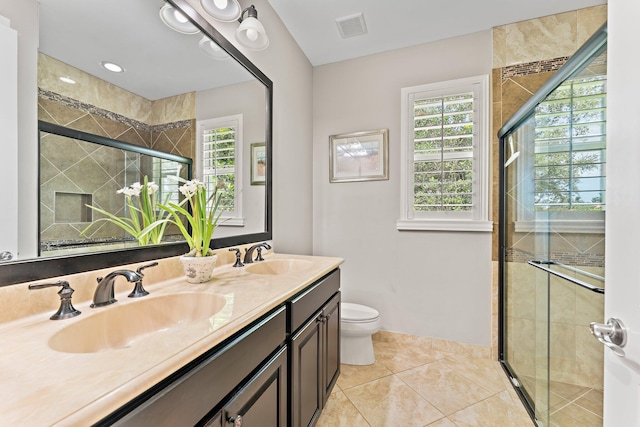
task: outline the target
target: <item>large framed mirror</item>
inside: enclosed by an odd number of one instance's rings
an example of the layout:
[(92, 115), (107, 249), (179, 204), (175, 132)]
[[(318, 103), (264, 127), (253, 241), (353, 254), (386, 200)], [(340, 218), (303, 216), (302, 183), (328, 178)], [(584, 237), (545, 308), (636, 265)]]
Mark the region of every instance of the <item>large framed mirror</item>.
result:
[[(272, 181), (272, 82), (184, 0), (148, 0), (141, 2), (122, 0), (39, 0), (38, 120), (185, 158), (193, 159), (193, 177), (200, 178), (211, 172), (207, 155), (212, 152), (211, 135), (232, 129), (236, 151), (231, 176), (235, 193), (233, 205), (216, 233), (212, 246), (218, 248), (272, 239), (271, 207)], [(184, 254), (188, 248), (183, 241), (120, 249), (88, 248), (72, 255), (41, 254), (40, 236), (36, 239), (18, 237), (20, 250), (14, 259), (0, 263), (0, 286)], [(158, 13), (166, 3), (180, 10), (200, 31), (196, 34), (181, 34), (170, 29), (162, 23)], [(265, 166), (264, 183), (257, 185), (251, 180), (252, 146), (263, 143), (265, 156), (261, 161)], [(41, 213), (19, 211), (20, 220), (29, 222), (39, 229)], [(124, 66), (124, 72), (113, 73), (101, 66), (107, 61)], [(35, 174), (44, 175), (37, 165), (19, 164), (19, 168), (33, 168)], [(203, 45), (216, 51), (215, 58), (202, 49)], [(28, 196), (18, 190), (19, 197), (38, 197), (36, 193)], [(20, 99), (18, 104), (31, 101)]]

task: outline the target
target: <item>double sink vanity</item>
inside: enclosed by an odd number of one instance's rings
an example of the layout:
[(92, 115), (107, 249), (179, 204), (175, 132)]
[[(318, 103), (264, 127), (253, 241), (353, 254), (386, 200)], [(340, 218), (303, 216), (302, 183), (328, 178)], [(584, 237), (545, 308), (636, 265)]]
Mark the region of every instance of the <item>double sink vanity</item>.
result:
[(3, 344), (0, 378), (5, 386), (0, 391), (0, 424), (17, 426), (146, 425), (189, 426), (193, 425), (298, 426), (314, 424), (339, 374), (340, 284), (340, 258), (271, 254), (263, 261), (235, 269), (229, 262), (215, 268), (212, 280), (202, 284), (187, 283), (175, 258), (161, 260), (163, 271), (169, 271), (165, 279), (143, 284), (150, 294), (142, 298), (126, 298), (132, 284), (120, 278), (116, 282), (116, 302), (106, 307), (90, 308), (90, 301), (74, 302), (81, 315), (65, 320), (50, 320), (51, 312), (43, 312), (0, 325), (0, 340)]

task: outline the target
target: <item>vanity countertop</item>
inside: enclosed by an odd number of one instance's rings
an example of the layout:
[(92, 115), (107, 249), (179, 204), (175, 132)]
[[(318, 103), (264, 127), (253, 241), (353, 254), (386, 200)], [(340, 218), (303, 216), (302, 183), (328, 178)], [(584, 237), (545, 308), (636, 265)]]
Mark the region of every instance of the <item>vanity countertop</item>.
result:
[(0, 325), (0, 341), (2, 345), (0, 361), (0, 425), (23, 426), (68, 426), (89, 425), (101, 419), (186, 364), (246, 326), (340, 265), (343, 260), (339, 258), (276, 254), (270, 254), (264, 259), (301, 259), (311, 261), (310, 267), (303, 271), (277, 275), (251, 274), (246, 271), (247, 267), (235, 268), (228, 264), (215, 268), (211, 281), (201, 284), (191, 284), (181, 277), (154, 284), (144, 284), (150, 295), (143, 298), (153, 298), (161, 295), (188, 292), (216, 293), (225, 297), (226, 303), (222, 310), (207, 320), (204, 333), (202, 322), (151, 334), (137, 340), (131, 347), (90, 353), (66, 353), (53, 350), (48, 346), (48, 339), (62, 329), (87, 317), (120, 304), (135, 304), (138, 299), (127, 298), (130, 286), (117, 282), (116, 287), (118, 302), (109, 307), (90, 309), (90, 302), (74, 304), (83, 314), (71, 319), (56, 321), (49, 320), (50, 313), (42, 313)]

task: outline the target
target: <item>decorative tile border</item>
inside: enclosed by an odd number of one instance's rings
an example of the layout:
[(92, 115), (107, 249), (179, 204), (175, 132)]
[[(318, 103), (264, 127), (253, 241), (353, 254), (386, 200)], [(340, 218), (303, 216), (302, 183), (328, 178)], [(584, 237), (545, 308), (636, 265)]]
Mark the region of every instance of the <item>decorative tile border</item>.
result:
[(572, 266), (593, 267), (604, 267), (605, 258), (605, 254), (600, 254), (568, 252), (553, 252), (550, 254), (545, 253), (533, 254), (513, 248), (507, 248), (505, 251), (505, 260), (508, 262), (516, 262), (525, 263), (533, 259), (542, 260), (550, 259), (556, 262)]
[(98, 107), (54, 92), (45, 90), (38, 88), (38, 96), (43, 99), (55, 102), (68, 107), (76, 109), (83, 112), (112, 120), (116, 122), (128, 125), (136, 129), (152, 132), (161, 132), (173, 129), (186, 128), (190, 128), (191, 124), (191, 120), (184, 120), (168, 123), (156, 125), (150, 125), (127, 117)]
[(554, 71), (558, 70), (561, 66), (565, 64), (570, 57), (567, 56), (551, 59), (513, 65), (501, 68), (501, 78), (503, 79), (540, 73)]

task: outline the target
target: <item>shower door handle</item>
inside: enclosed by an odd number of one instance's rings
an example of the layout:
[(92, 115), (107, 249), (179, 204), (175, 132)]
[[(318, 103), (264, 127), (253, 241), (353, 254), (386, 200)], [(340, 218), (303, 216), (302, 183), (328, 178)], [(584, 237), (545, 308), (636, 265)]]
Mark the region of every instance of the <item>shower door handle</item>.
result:
[(619, 319), (611, 318), (607, 320), (606, 324), (600, 324), (593, 321), (590, 325), (590, 331), (598, 340), (613, 351), (617, 355), (621, 357), (625, 357), (625, 353), (622, 347), (626, 346), (627, 336), (627, 331), (623, 323)]

